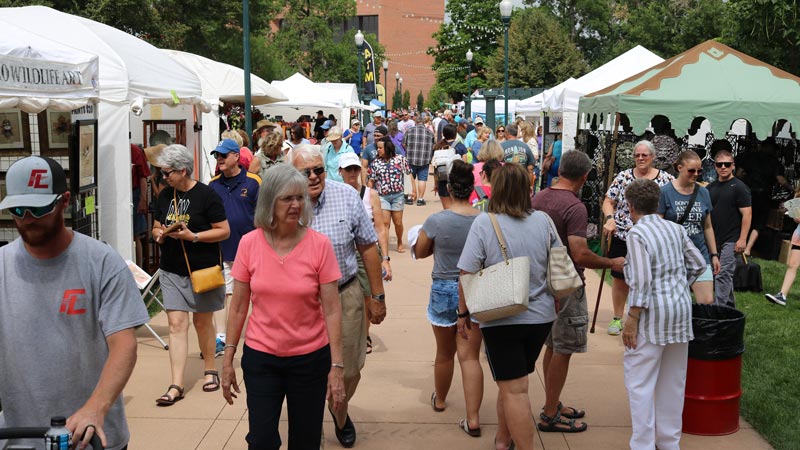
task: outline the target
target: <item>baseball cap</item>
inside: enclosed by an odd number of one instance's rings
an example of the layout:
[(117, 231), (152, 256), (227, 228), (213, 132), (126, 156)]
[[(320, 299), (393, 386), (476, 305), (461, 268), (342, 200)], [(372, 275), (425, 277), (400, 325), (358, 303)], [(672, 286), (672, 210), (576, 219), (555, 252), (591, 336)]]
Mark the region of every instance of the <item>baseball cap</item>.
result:
[(385, 126), (382, 125), (375, 128), (374, 132), (380, 133), (384, 136), (388, 135), (388, 128)]
[(9, 168), (6, 175), (6, 196), (0, 203), (0, 209), (6, 209), (16, 207), (41, 207), (49, 205), (54, 202), (59, 195), (67, 191), (67, 180), (63, 169), (54, 159), (38, 156), (29, 156), (21, 159), (12, 164)]
[(360, 124), (361, 122), (357, 119), (352, 119), (351, 124), (351, 125)]
[(326, 120), (320, 128), (326, 130), (330, 128), (331, 128), (332, 124), (330, 120)]
[(468, 122), (466, 118), (460, 117), (457, 122), (457, 123), (462, 124), (468, 124)]
[(216, 153), (219, 154), (226, 155), (231, 152), (239, 153), (240, 149), (239, 145), (234, 140), (230, 139), (223, 139), (218, 145), (215, 150), (211, 151), (212, 155)]
[(373, 117), (383, 117), (383, 115), (381, 111), (376, 111), (373, 113)]
[(474, 119), (474, 124), (484, 124), (484, 120), (480, 117), (482, 116), (477, 116), (475, 120)]
[(354, 153), (349, 152), (341, 155), (339, 159), (338, 166), (340, 168), (344, 168), (352, 166), (362, 166), (359, 157)]

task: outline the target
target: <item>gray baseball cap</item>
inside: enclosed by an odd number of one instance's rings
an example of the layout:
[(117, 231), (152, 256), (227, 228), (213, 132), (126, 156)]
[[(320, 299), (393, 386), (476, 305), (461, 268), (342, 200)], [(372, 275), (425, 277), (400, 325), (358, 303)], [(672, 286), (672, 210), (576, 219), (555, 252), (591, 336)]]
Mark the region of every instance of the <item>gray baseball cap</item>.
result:
[(6, 175), (6, 190), (7, 194), (0, 203), (0, 209), (6, 209), (16, 207), (42, 207), (53, 203), (59, 195), (67, 191), (66, 177), (63, 169), (54, 159), (38, 156), (29, 156), (21, 159), (13, 163), (9, 168)]

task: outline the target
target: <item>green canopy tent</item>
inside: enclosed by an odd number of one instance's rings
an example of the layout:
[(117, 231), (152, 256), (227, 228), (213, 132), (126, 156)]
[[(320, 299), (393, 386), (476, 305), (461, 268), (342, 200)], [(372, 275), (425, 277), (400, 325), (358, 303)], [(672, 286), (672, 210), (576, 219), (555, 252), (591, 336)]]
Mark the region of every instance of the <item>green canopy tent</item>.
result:
[(632, 128), (638, 132), (644, 132), (653, 117), (658, 115), (667, 116), (675, 130), (689, 130), (696, 118), (705, 118), (718, 133), (723, 134), (728, 131), (735, 120), (742, 118), (748, 120), (756, 136), (762, 140), (771, 135), (775, 122), (783, 118), (796, 126), (800, 123), (800, 78), (735, 50), (718, 42), (710, 40), (698, 45), (651, 68), (602, 90), (586, 95), (579, 100), (579, 111), (588, 124), (594, 115), (603, 118), (624, 114), (628, 119)]

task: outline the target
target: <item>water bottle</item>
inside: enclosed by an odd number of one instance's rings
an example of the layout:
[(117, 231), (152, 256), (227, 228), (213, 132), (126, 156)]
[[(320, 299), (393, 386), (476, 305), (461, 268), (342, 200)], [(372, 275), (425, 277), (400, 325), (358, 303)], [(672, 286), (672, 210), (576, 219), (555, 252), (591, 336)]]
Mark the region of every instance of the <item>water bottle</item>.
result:
[(62, 416), (56, 416), (51, 418), (51, 424), (45, 435), (45, 446), (46, 450), (69, 450), (71, 443), (71, 435), (68, 429), (65, 427), (66, 423), (66, 418)]

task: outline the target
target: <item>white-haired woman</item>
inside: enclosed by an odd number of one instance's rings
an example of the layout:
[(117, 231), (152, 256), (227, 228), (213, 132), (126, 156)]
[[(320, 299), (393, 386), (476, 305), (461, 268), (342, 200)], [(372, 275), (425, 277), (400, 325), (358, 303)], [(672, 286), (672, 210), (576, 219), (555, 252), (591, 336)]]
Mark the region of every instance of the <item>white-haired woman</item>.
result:
[[(170, 341), (169, 350), (172, 382), (168, 389), (156, 402), (161, 406), (170, 406), (184, 397), (184, 374), (188, 350), (189, 312), (193, 313), (193, 320), (205, 366), (203, 392), (218, 391), (220, 383), (214, 360), (215, 348), (215, 335), (212, 321), (214, 312), (224, 307), (224, 286), (201, 294), (193, 293), (190, 272), (222, 264), (219, 242), (229, 238), (230, 231), (222, 201), (210, 187), (191, 178), (194, 164), (192, 153), (182, 145), (174, 144), (164, 148), (159, 158), (161, 172), (168, 185), (159, 194), (152, 233), (152, 237), (160, 246), (160, 279), (164, 303), (168, 318)], [(165, 234), (166, 228), (176, 223), (182, 224), (174, 231)]]
[[(280, 449), (281, 443), (278, 427), (284, 398), (286, 399), (289, 425), (288, 449), (318, 448), (320, 442), (326, 392), (330, 394), (336, 409), (345, 398), (341, 333), (341, 310), (338, 291), (338, 281), (341, 275), (331, 242), (326, 236), (311, 229), (312, 212), (306, 177), (289, 164), (280, 164), (267, 171), (262, 188), (259, 192), (255, 215), (255, 229), (242, 238), (232, 272), (235, 282), (228, 320), (222, 383), (224, 397), (230, 405), (240, 391), (233, 365), (234, 356), (251, 302), (253, 311), (248, 319), (241, 365), (246, 386), (249, 429), (246, 439), (252, 449)], [(274, 280), (293, 280), (288, 283)]]

